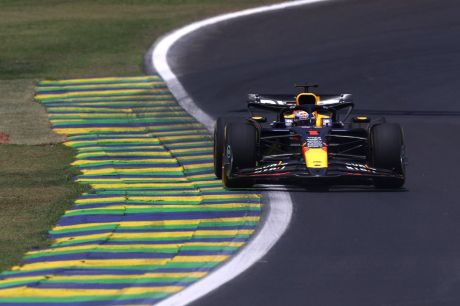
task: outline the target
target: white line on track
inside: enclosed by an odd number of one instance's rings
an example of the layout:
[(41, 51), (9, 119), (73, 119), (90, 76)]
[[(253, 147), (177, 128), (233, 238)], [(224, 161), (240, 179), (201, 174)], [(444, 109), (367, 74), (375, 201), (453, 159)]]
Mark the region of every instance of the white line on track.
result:
[[(292, 215), (293, 207), (292, 201), (288, 192), (277, 192), (266, 192), (267, 200), (266, 205), (267, 213), (260, 230), (256, 233), (244, 248), (227, 262), (204, 278), (189, 286), (183, 290), (157, 304), (163, 306), (175, 306), (188, 304), (200, 298), (241, 274), (264, 256), (282, 236), (288, 227)], [(168, 53), (171, 47), (179, 40), (185, 36), (202, 28), (235, 18), (273, 11), (285, 9), (297, 6), (320, 2), (328, 1), (330, 0), (301, 0), (285, 2), (278, 4), (249, 9), (233, 13), (221, 15), (190, 24), (171, 33), (159, 39), (148, 52), (145, 60), (148, 72), (152, 73), (156, 71), (166, 83), (168, 87), (181, 106), (205, 126), (209, 131), (213, 130), (214, 119), (198, 107), (194, 102), (171, 69), (168, 63)]]

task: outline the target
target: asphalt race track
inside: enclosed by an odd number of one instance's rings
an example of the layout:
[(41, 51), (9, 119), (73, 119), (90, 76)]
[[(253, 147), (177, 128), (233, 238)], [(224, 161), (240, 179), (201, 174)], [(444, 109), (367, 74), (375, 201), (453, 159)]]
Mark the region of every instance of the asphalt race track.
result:
[(309, 81), (321, 84), (318, 92), (354, 93), (356, 108), (367, 110), (375, 116), (385, 115), (389, 121), (400, 122), (404, 128), (409, 159), (408, 178), (405, 190), (384, 192), (366, 188), (335, 188), (329, 192), (291, 190), (295, 210), (291, 225), (286, 234), (265, 258), (232, 282), (195, 303), (199, 305), (418, 305), (460, 305), (460, 204), (457, 193), (459, 189), (460, 107), (460, 2), (456, 0), (359, 1), (351, 0), (327, 2), (230, 21), (185, 37), (171, 50), (170, 59), (174, 72), (197, 104), (214, 117), (245, 109), (247, 92), (296, 92), (292, 83)]

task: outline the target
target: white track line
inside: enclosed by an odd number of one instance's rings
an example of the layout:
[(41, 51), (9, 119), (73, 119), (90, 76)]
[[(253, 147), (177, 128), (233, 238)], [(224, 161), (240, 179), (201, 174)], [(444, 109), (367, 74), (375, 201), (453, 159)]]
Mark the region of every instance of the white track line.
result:
[[(293, 203), (288, 192), (268, 192), (266, 206), (268, 210), (261, 228), (241, 251), (220, 267), (207, 276), (174, 295), (156, 304), (161, 306), (172, 305), (186, 305), (200, 298), (234, 278), (246, 270), (263, 257), (281, 237), (287, 229), (291, 219), (293, 208)], [(292, 1), (221, 15), (190, 24), (171, 33), (159, 39), (152, 47), (146, 55), (146, 67), (149, 73), (157, 72), (166, 83), (168, 87), (181, 106), (205, 126), (209, 131), (213, 130), (214, 119), (207, 114), (196, 105), (172, 71), (168, 63), (168, 53), (171, 47), (179, 40), (185, 36), (202, 28), (235, 18), (289, 8), (297, 6), (320, 2), (328, 1), (330, 0), (301, 0), (299, 1)]]
[(183, 107), (193, 116), (207, 127), (212, 132), (214, 121), (211, 117), (198, 107), (190, 97), (171, 69), (168, 63), (168, 53), (171, 47), (179, 40), (189, 34), (208, 26), (214, 25), (221, 22), (246, 16), (290, 8), (303, 5), (321, 2), (329, 1), (331, 0), (300, 0), (296, 1), (289, 1), (278, 4), (270, 5), (217, 16), (193, 23), (169, 33), (158, 40), (147, 53), (145, 61), (150, 72), (156, 71), (166, 83), (168, 87), (179, 103)]

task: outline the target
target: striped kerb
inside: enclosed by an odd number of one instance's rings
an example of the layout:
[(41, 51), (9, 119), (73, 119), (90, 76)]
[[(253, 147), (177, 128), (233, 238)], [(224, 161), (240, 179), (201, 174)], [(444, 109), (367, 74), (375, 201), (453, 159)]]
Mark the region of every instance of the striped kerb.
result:
[(53, 241), (50, 247), (28, 252), (21, 264), (0, 275), (0, 304), (31, 305), (129, 305), (152, 304), (179, 291), (190, 284), (204, 277), (238, 251), (248, 240), (254, 232), (261, 215), (260, 195), (243, 191), (227, 191), (213, 174), (212, 143), (208, 131), (179, 106), (158, 76), (143, 77), (83, 79), (40, 82), (36, 89), (36, 99), (46, 107), (54, 131), (68, 136), (65, 144), (77, 150), (75, 165), (81, 169), (82, 174), (76, 178), (79, 183), (91, 185), (91, 191), (80, 196), (50, 232)]

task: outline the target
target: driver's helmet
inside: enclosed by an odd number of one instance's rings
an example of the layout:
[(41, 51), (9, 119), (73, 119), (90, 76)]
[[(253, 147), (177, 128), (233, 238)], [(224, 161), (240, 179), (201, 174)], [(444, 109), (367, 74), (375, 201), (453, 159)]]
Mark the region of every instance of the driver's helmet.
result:
[(294, 113), (294, 117), (293, 121), (294, 125), (299, 126), (309, 126), (314, 124), (315, 118), (313, 114), (309, 114), (307, 111), (301, 110), (295, 110)]

